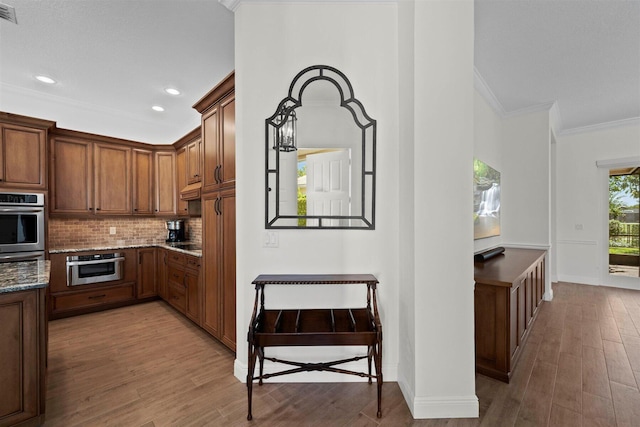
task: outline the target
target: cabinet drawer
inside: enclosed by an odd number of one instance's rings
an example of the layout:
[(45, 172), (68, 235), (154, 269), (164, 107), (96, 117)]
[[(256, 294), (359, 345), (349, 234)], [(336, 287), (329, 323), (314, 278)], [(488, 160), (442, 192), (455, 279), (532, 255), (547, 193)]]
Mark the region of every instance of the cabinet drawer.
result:
[(178, 268), (174, 266), (170, 265), (169, 264), (168, 271), (168, 282), (171, 283), (184, 287), (184, 277), (185, 273), (183, 268)]
[(102, 289), (96, 289), (89, 291), (82, 291), (72, 294), (56, 295), (52, 295), (53, 305), (53, 311), (59, 311), (87, 307), (116, 302), (125, 301), (134, 298), (134, 292), (133, 285), (128, 285)]
[(169, 283), (168, 290), (168, 302), (182, 313), (185, 313), (186, 303), (186, 291), (184, 286), (176, 285), (172, 283)]
[(199, 270), (200, 266), (200, 258), (198, 257), (187, 256), (186, 259), (186, 267), (193, 270)]
[(175, 251), (168, 251), (167, 259), (169, 263), (177, 264), (183, 266), (185, 265), (185, 261), (186, 255)]

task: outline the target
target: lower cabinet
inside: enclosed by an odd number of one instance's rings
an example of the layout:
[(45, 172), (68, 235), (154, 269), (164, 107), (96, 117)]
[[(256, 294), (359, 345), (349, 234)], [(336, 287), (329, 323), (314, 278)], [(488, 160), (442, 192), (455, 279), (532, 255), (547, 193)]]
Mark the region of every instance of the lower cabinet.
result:
[(199, 325), (201, 324), (201, 317), (202, 289), (200, 275), (200, 258), (180, 253), (169, 251), (167, 257), (168, 261), (167, 266), (167, 302), (190, 319)]
[(503, 255), (475, 265), (475, 279), (474, 302), (476, 371), (480, 373), (508, 383), (525, 345), (543, 300), (545, 281), (545, 251), (528, 249), (507, 248)]
[[(68, 285), (66, 258), (70, 253), (59, 253), (50, 255), (51, 265), (51, 270), (49, 290), (49, 318), (54, 319), (106, 309), (134, 303), (137, 301), (138, 257), (136, 249), (120, 249), (116, 251), (121, 253), (125, 259), (122, 268), (122, 278), (119, 280), (97, 283), (72, 286)], [(148, 272), (142, 275), (145, 280), (151, 280), (151, 284), (147, 283), (142, 286), (147, 294), (154, 287), (153, 280), (147, 278), (152, 274)], [(90, 255), (102, 253), (113, 253), (113, 250), (102, 251), (74, 252), (73, 255)], [(148, 260), (148, 253), (145, 253), (142, 259)], [(147, 270), (146, 266), (141, 266), (143, 270)]]
[(2, 366), (0, 373), (0, 426), (25, 425), (41, 425), (44, 421), (45, 397), (46, 343), (46, 315), (45, 300), (46, 288), (0, 294), (0, 359)]
[(156, 272), (157, 290), (158, 296), (164, 300), (168, 300), (167, 277), (167, 249), (157, 248), (156, 251), (156, 264), (157, 268)]
[(236, 280), (235, 257), (236, 250), (235, 241), (235, 189), (231, 188), (217, 192), (204, 194), (202, 198), (203, 240), (208, 243), (203, 247), (204, 283), (204, 297), (202, 327), (234, 352), (236, 348)]
[(156, 275), (157, 269), (156, 252), (156, 248), (145, 248), (137, 250), (137, 256), (138, 260), (136, 288), (137, 288), (137, 298), (139, 299), (153, 297), (157, 296), (157, 290)]

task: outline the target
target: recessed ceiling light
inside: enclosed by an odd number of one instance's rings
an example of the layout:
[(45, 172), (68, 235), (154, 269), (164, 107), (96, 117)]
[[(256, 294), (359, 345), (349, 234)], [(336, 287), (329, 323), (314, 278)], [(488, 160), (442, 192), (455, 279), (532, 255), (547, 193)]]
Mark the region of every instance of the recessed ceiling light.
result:
[(160, 106), (156, 105), (155, 105), (151, 107), (154, 111), (161, 112), (165, 111), (164, 110), (164, 108)]
[(178, 90), (174, 88), (164, 88), (165, 92), (171, 95), (172, 95), (176, 96), (181, 94), (182, 93)]
[(53, 79), (47, 76), (43, 75), (36, 75), (35, 78), (41, 82), (48, 84), (53, 84), (57, 82)]

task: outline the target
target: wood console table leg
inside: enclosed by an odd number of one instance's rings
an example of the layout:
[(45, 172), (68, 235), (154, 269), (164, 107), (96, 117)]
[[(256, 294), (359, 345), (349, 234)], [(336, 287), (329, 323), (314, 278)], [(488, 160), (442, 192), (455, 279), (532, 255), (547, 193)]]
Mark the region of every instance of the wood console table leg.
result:
[(253, 379), (255, 368), (256, 355), (256, 351), (255, 347), (250, 342), (248, 353), (248, 366), (247, 381), (248, 403), (248, 411), (247, 420), (252, 420), (252, 393)]
[(367, 357), (368, 361), (368, 375), (369, 373), (368, 383), (371, 384), (372, 382), (372, 376), (371, 378), (372, 370), (371, 368), (372, 366), (373, 346), (369, 346), (368, 349), (368, 353)]
[(263, 383), (263, 376), (264, 356), (264, 347), (258, 347), (258, 351), (259, 369), (259, 385), (261, 386)]
[(377, 394), (378, 406), (377, 417), (380, 418), (382, 417), (381, 407), (382, 389), (383, 382), (382, 369), (382, 344), (380, 340), (376, 347), (377, 347), (374, 354), (376, 371), (377, 389)]

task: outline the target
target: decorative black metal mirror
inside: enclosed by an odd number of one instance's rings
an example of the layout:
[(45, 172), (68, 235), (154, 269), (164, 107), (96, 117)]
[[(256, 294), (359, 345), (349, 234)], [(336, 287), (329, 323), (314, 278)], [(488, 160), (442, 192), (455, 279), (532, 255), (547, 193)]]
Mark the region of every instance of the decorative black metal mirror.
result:
[(304, 69), (294, 77), (289, 89), (288, 96), (280, 102), (274, 114), (265, 120), (265, 140), (266, 184), (265, 193), (266, 215), (265, 228), (328, 229), (375, 229), (376, 157), (376, 121), (367, 115), (363, 106), (354, 96), (352, 85), (344, 74), (335, 68), (323, 65), (316, 65)]

